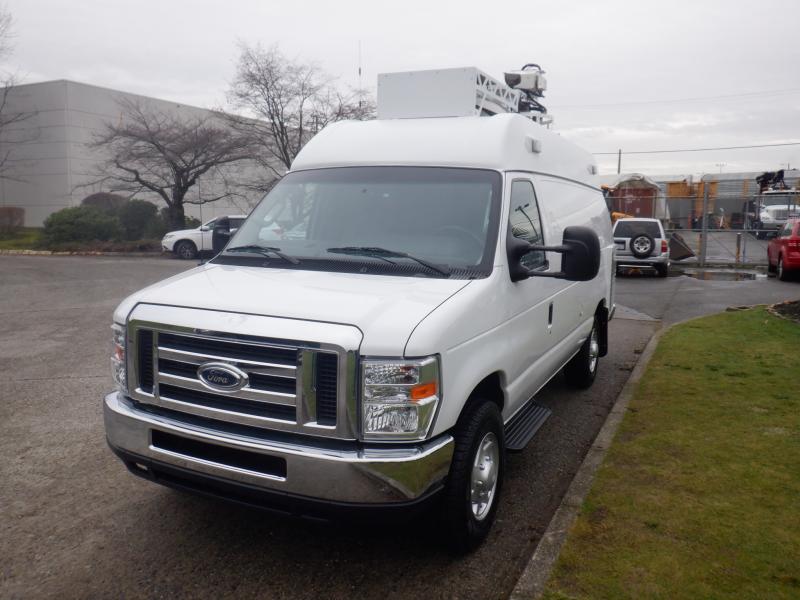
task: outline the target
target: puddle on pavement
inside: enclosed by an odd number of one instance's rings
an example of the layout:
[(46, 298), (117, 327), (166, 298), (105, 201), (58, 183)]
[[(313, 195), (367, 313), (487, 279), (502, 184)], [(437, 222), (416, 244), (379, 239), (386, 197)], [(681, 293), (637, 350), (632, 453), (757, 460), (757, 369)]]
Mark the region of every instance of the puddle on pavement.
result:
[(682, 276), (686, 276), (701, 280), (732, 281), (763, 280), (767, 280), (767, 274), (756, 271), (741, 271), (726, 269), (687, 269), (682, 271), (676, 270), (671, 270), (669, 275), (673, 277)]

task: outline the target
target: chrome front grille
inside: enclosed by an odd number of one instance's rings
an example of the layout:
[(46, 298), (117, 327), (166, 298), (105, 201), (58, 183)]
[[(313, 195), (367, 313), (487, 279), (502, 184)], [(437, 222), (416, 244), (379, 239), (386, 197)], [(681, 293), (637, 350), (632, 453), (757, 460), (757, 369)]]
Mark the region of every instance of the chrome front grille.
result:
[[(237, 424), (332, 437), (352, 438), (353, 420), (348, 413), (351, 402), (338, 401), (347, 394), (347, 372), (354, 376), (355, 364), (352, 353), (316, 344), (240, 336), (228, 336), (224, 333), (188, 331), (182, 328), (132, 321), (128, 329), (129, 340), (136, 342), (129, 355), (133, 364), (129, 364), (130, 395), (137, 401), (171, 410)], [(209, 385), (199, 377), (198, 368), (208, 363), (225, 363), (247, 374), (246, 383), (239, 389), (228, 391)]]
[[(168, 401), (199, 405), (211, 410), (238, 413), (258, 418), (283, 420), (291, 422), (296, 421), (298, 348), (269, 346), (239, 341), (229, 341), (157, 331), (156, 354), (156, 376), (159, 397)], [(223, 392), (209, 388), (199, 379), (197, 371), (200, 366), (210, 362), (221, 362), (235, 366), (248, 374), (248, 385), (234, 392)]]

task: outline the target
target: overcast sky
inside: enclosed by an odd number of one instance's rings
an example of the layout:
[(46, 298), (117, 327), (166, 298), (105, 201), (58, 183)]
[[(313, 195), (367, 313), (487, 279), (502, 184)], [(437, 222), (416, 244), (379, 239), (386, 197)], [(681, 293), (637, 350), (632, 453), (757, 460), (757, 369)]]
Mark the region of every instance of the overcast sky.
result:
[[(758, 2), (703, 0), (623, 0), (551, 2), (505, 0), (501, 2), (402, 1), (220, 0), (74, 0), (4, 0), (15, 21), (15, 51), (5, 66), (18, 70), (25, 82), (65, 78), (206, 107), (224, 105), (225, 91), (233, 75), (239, 41), (279, 46), (286, 54), (318, 63), (344, 85), (358, 85), (358, 48), (361, 41), (364, 86), (374, 89), (378, 72), (476, 65), (496, 77), (527, 62), (537, 62), (546, 68), (549, 88), (545, 102), (555, 119), (554, 128), (593, 153), (623, 150), (623, 170), (654, 174), (716, 172), (750, 170), (776, 169), (787, 163), (800, 167), (800, 145), (765, 149), (625, 156), (632, 151), (732, 146), (800, 141), (800, 2), (796, 0), (762, 0)], [(602, 174), (616, 171), (616, 156), (597, 156)]]

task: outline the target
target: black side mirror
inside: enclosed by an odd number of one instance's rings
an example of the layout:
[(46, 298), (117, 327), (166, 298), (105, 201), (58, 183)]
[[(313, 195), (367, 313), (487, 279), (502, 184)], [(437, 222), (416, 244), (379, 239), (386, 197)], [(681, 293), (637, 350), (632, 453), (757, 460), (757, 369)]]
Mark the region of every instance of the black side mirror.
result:
[[(573, 281), (589, 281), (595, 278), (599, 271), (600, 259), (600, 246), (599, 239), (595, 231), (589, 228), (580, 226), (572, 226), (566, 228), (563, 233), (562, 246), (537, 246), (514, 237), (509, 230), (507, 241), (507, 249), (511, 279), (517, 281), (532, 277), (551, 277)], [(524, 267), (520, 261), (523, 255), (531, 251), (546, 251), (557, 252), (563, 254), (562, 265), (562, 271), (556, 273), (531, 271)]]

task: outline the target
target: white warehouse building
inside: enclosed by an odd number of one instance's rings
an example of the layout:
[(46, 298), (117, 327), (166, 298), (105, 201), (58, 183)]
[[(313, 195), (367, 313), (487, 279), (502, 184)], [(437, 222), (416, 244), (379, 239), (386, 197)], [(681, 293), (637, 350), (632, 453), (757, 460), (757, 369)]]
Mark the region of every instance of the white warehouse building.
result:
[[(209, 110), (66, 80), (57, 80), (16, 86), (9, 93), (4, 115), (25, 114), (26, 118), (7, 127), (0, 141), (0, 156), (8, 155), (7, 163), (0, 181), (0, 207), (19, 207), (25, 210), (25, 226), (41, 226), (48, 215), (67, 207), (79, 205), (83, 198), (94, 192), (113, 191), (108, 184), (85, 185), (97, 178), (94, 172), (104, 157), (89, 146), (95, 133), (101, 131), (105, 122), (120, 122), (122, 110), (117, 102), (124, 100), (142, 102), (156, 111), (176, 111), (193, 117), (209, 115)], [(186, 203), (186, 214), (206, 221), (218, 215), (247, 213), (259, 198), (251, 194), (201, 205)], [(198, 189), (190, 190), (189, 200), (212, 196), (217, 184), (212, 177), (201, 181)], [(158, 196), (141, 194), (136, 197), (152, 201), (160, 207), (165, 206)], [(251, 177), (254, 173), (252, 165), (239, 167)]]

